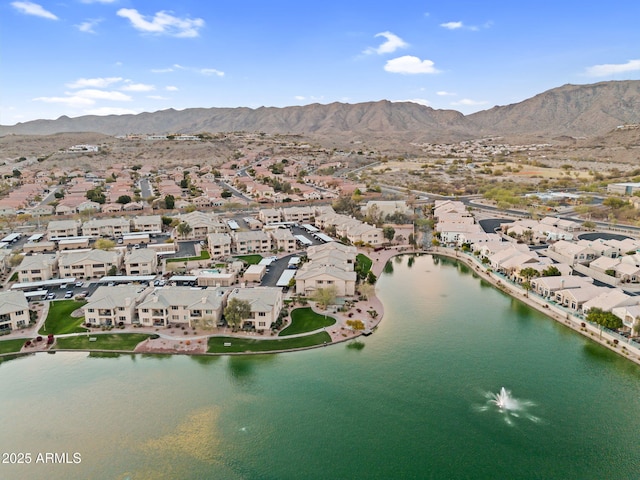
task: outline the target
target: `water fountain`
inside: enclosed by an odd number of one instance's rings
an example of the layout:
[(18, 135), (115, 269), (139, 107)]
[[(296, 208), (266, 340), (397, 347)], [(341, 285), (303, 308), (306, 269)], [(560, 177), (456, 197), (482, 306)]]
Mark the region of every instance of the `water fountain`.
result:
[(511, 392), (502, 387), (499, 393), (493, 394), (493, 398), (492, 402), (501, 410), (519, 410), (520, 406), (519, 402), (511, 396)]
[(529, 408), (535, 406), (534, 402), (513, 397), (510, 391), (502, 387), (498, 393), (486, 392), (485, 397), (488, 401), (483, 405), (474, 406), (476, 410), (481, 412), (490, 411), (495, 411), (501, 416), (508, 425), (513, 426), (516, 419), (525, 419), (537, 423), (541, 421), (538, 417), (532, 415), (528, 412)]

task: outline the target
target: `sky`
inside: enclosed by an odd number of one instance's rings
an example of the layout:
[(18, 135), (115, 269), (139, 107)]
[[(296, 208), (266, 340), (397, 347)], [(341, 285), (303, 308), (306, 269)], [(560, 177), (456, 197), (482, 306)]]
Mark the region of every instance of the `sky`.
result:
[(640, 1), (616, 0), (589, 2), (573, 0), (445, 0), (436, 1), (389, 0), (182, 0), (178, 1), (80, 0), (0, 1), (0, 124), (9, 125), (30, 120), (89, 115), (132, 114), (169, 109), (224, 107), (281, 107), (319, 103), (356, 103), (382, 100), (415, 102), (437, 109), (453, 109), (465, 114), (522, 101), (550, 89), (567, 84), (588, 84), (611, 80), (640, 80)]

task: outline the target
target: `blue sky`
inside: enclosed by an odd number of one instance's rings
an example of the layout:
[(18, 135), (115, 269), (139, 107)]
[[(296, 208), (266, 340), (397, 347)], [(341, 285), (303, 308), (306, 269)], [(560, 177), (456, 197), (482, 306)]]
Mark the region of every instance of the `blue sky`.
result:
[(584, 84), (610, 80), (640, 79), (640, 3), (636, 0), (589, 2), (569, 0), (516, 1), (512, 0), (382, 1), (219, 0), (145, 1), (111, 0), (0, 1), (1, 68), (0, 85), (0, 124), (9, 125), (39, 118), (52, 119), (64, 115), (139, 113), (171, 108), (284, 106), (339, 102), (354, 103), (382, 100), (413, 101), (439, 109), (454, 109), (466, 114), (524, 100), (549, 89), (569, 83)]

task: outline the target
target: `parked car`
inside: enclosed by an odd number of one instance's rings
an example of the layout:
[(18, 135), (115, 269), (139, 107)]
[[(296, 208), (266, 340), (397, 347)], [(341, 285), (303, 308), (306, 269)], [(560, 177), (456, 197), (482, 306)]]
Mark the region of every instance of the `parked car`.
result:
[(47, 294), (46, 299), (48, 300), (52, 300), (56, 298), (56, 294), (52, 292), (51, 292)]
[(68, 286), (68, 284), (66, 283), (62, 283), (64, 284), (60, 284), (59, 288), (62, 289), (66, 289)]
[(75, 282), (75, 287), (79, 288), (83, 287), (84, 282), (80, 281), (76, 281), (78, 282)]
[(73, 291), (69, 290), (68, 289), (65, 293), (64, 297), (65, 299), (68, 298), (72, 298), (73, 296)]

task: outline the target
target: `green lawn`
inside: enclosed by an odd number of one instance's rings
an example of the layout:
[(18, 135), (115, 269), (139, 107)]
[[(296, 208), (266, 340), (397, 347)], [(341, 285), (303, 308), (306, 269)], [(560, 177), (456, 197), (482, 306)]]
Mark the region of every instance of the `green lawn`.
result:
[(72, 312), (86, 304), (86, 302), (71, 300), (50, 301), (49, 311), (45, 322), (38, 333), (42, 335), (54, 334), (55, 335), (86, 332), (88, 330), (81, 326), (84, 321), (84, 317), (75, 318), (71, 316)]
[(12, 339), (8, 340), (0, 341), (0, 353), (12, 353), (19, 352), (27, 340), (28, 339)]
[(245, 255), (233, 257), (244, 261), (250, 265), (258, 264), (263, 258), (261, 255), (257, 254), (252, 254), (254, 255)]
[[(92, 334), (68, 337), (60, 338), (56, 339), (55, 349), (59, 349), (112, 350), (133, 351), (137, 344), (149, 337), (149, 334), (143, 334), (124, 333), (120, 334)], [(90, 338), (96, 338), (96, 341), (90, 341)]]
[(208, 251), (206, 250), (202, 250), (200, 255), (198, 256), (191, 257), (173, 258), (167, 258), (166, 261), (167, 263), (186, 262), (191, 261), (206, 260), (210, 259), (210, 255)]
[[(220, 337), (211, 337), (208, 342), (208, 353), (227, 353), (250, 352), (266, 352), (280, 350), (287, 350), (331, 343), (331, 339), (328, 333), (324, 332), (320, 332), (315, 334), (306, 336), (282, 339), (270, 340), (261, 340), (250, 338)], [(230, 343), (230, 346), (225, 347), (223, 343)]]
[(355, 266), (356, 271), (360, 271), (365, 277), (371, 268), (373, 262), (370, 258), (363, 254), (360, 253), (356, 255), (356, 268)]
[(280, 337), (308, 332), (310, 332), (328, 326), (334, 325), (337, 321), (333, 317), (316, 313), (309, 307), (302, 308), (297, 308), (291, 312), (292, 323), (278, 334)]

